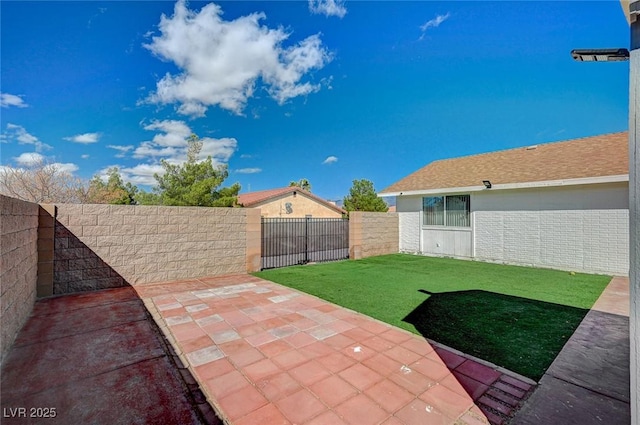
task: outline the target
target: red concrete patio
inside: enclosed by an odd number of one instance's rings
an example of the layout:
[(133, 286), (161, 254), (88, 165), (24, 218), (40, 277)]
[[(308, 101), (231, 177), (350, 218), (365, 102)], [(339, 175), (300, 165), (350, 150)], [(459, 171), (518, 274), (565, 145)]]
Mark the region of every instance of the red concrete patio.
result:
[[(507, 421), (533, 389), (523, 378), (441, 346), (432, 345), (423, 338), (327, 302), (268, 281), (245, 275), (219, 278), (206, 278), (97, 291), (38, 300), (3, 364), (1, 376), (3, 423), (81, 423), (216, 424), (220, 423), (247, 424), (412, 424), (501, 425)], [(31, 408), (43, 414), (48, 409), (49, 418), (30, 417)]]
[[(488, 424), (502, 424), (532, 386), (500, 371), (441, 348), (435, 349), (423, 338), (309, 295), (251, 276), (244, 275), (222, 278), (205, 278), (135, 287), (184, 364), (191, 370), (209, 400), (223, 420), (235, 424), (407, 424)], [(473, 402), (483, 396), (482, 411)]]
[(216, 424), (220, 422), (186, 369), (178, 369), (162, 335), (132, 288), (126, 287), (38, 300), (30, 317), (18, 335), (2, 367), (0, 404), (2, 409), (2, 424), (175, 424)]

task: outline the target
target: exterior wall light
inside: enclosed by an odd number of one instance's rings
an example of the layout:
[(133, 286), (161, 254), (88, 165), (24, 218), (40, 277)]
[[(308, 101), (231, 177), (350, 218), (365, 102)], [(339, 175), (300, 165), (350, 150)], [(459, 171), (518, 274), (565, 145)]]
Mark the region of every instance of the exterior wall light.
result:
[(488, 180), (483, 180), (482, 182), (484, 185), (486, 189), (490, 189), (492, 186), (491, 182)]

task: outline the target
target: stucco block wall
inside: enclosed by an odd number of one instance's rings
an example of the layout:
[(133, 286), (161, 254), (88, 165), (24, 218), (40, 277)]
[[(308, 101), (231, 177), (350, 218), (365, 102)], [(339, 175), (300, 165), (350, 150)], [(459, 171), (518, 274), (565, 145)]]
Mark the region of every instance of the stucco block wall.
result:
[(76, 205), (61, 204), (57, 206), (53, 288), (56, 294), (162, 281), (208, 276), (242, 273), (259, 269), (259, 243), (255, 241), (260, 228), (260, 216), (256, 210), (236, 208), (167, 207), (153, 206)]
[(399, 252), (416, 253), (420, 251), (420, 226), (422, 203), (422, 197), (396, 197), (396, 209), (399, 220)]
[(626, 183), (557, 188), (499, 191), (486, 191), (472, 195), (471, 202), (474, 236), (474, 255), (477, 259), (599, 273), (627, 274), (629, 263), (629, 242), (628, 187)]
[(349, 219), (349, 235), (350, 259), (359, 259), (374, 256), (395, 253), (399, 253), (399, 232), (398, 213), (355, 212), (350, 212)]
[(53, 295), (54, 254), (55, 234), (55, 207), (52, 205), (39, 205), (38, 230), (38, 257), (37, 280), (37, 297), (44, 297)]
[(1, 239), (0, 294), (0, 363), (3, 361), (18, 332), (26, 321), (32, 310), (36, 297), (36, 290), (38, 259), (38, 226), (39, 206), (35, 204), (0, 195), (0, 235)]
[[(272, 218), (303, 218), (310, 214), (314, 218), (341, 218), (343, 213), (330, 208), (303, 194), (299, 193), (294, 196), (291, 192), (278, 198), (254, 205), (255, 208), (259, 208), (262, 216)], [(287, 213), (286, 203), (291, 203), (291, 212)]]

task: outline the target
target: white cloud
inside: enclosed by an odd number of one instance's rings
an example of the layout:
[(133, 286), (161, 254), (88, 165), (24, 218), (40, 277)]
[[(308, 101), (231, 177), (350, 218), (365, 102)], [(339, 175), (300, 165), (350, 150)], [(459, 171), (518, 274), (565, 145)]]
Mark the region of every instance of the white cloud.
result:
[(236, 173), (245, 174), (251, 174), (263, 172), (261, 168), (241, 168), (243, 169), (239, 169), (235, 170)]
[[(135, 158), (149, 161), (129, 168), (119, 166), (123, 179), (130, 182), (147, 186), (155, 184), (154, 173), (163, 174), (165, 169), (160, 165), (160, 160), (164, 158), (169, 164), (179, 165), (184, 163), (187, 159), (188, 139), (193, 133), (189, 126), (182, 121), (170, 120), (159, 121), (155, 120), (149, 124), (142, 124), (144, 129), (159, 132), (151, 140), (140, 143), (137, 147), (127, 146), (110, 145), (107, 147), (124, 152), (132, 151)], [(233, 138), (222, 138), (218, 139), (206, 137), (199, 139), (202, 144), (202, 148), (198, 156), (199, 161), (211, 156), (214, 166), (226, 164), (237, 148), (237, 140)]]
[(16, 157), (12, 158), (19, 167), (24, 167), (28, 168), (34, 166), (38, 166), (41, 164), (48, 166), (54, 167), (58, 170), (70, 174), (72, 174), (80, 168), (77, 165), (72, 163), (66, 163), (52, 162), (46, 157), (36, 152), (25, 152)]
[(12, 107), (24, 108), (29, 106), (25, 103), (21, 96), (5, 93), (0, 93), (0, 106), (6, 108)]
[(314, 14), (323, 14), (328, 17), (331, 16), (336, 16), (342, 18), (346, 15), (347, 11), (344, 5), (344, 0), (308, 0), (309, 10)]
[(219, 139), (209, 138), (202, 138), (203, 146), (198, 158), (201, 160), (206, 158), (208, 155), (212, 157), (214, 164), (219, 164), (228, 162), (228, 161), (237, 148), (237, 140), (234, 138), (223, 138)]
[[(162, 121), (154, 121), (150, 124), (144, 126), (144, 129), (152, 131), (160, 131), (161, 133), (155, 135), (152, 140), (143, 142), (134, 150), (133, 157), (139, 159), (146, 158), (157, 159), (162, 158), (173, 164), (180, 164), (187, 160), (187, 156), (188, 138), (193, 134), (192, 130), (182, 121), (168, 120)], [(218, 139), (206, 137), (199, 139), (202, 144), (202, 148), (197, 159), (202, 160), (211, 155), (214, 165), (219, 165), (227, 162), (237, 148), (237, 140), (233, 138), (224, 138)]]
[(25, 128), (19, 125), (8, 123), (6, 128), (8, 129), (4, 135), (3, 133), (3, 141), (6, 142), (13, 140), (17, 140), (19, 144), (24, 144), (35, 145), (35, 152), (40, 152), (46, 149), (51, 149), (52, 147), (42, 142), (35, 136), (27, 132)]
[(44, 156), (36, 152), (26, 152), (28, 153), (23, 153), (18, 156), (13, 158), (16, 163), (21, 166), (29, 166), (44, 162), (45, 158)]
[(153, 139), (153, 143), (161, 146), (170, 147), (178, 147), (185, 146), (185, 141), (192, 133), (191, 129), (182, 121), (170, 120), (159, 121), (155, 120), (151, 124), (144, 126), (144, 130), (155, 131), (155, 130), (160, 131), (165, 134), (157, 134)]
[(338, 158), (335, 156), (329, 156), (321, 163), (324, 164), (330, 164), (334, 163), (338, 161)]
[(204, 116), (209, 106), (219, 106), (240, 115), (247, 102), (254, 94), (259, 79), (268, 93), (281, 104), (293, 97), (306, 95), (319, 90), (321, 85), (301, 81), (306, 74), (315, 69), (320, 69), (332, 59), (317, 34), (310, 36), (296, 44), (288, 47), (281, 45), (292, 35), (281, 28), (271, 29), (259, 23), (267, 17), (262, 13), (255, 13), (229, 21), (223, 20), (221, 7), (211, 2), (198, 12), (187, 9), (184, 0), (179, 0), (175, 5), (173, 17), (162, 15), (159, 27), (161, 35), (153, 37), (151, 43), (143, 45), (162, 60), (171, 61), (181, 69), (182, 73), (175, 75), (167, 74), (156, 84), (156, 91), (150, 94), (146, 101), (158, 104), (178, 104), (178, 113), (194, 117)]
[(51, 164), (58, 168), (58, 170), (66, 172), (70, 174), (72, 174), (80, 168), (75, 164), (71, 163), (56, 163), (58, 162)]
[(133, 167), (128, 167), (120, 168), (120, 173), (124, 180), (133, 184), (138, 185), (153, 186), (156, 182), (154, 175), (156, 173), (161, 174), (165, 173), (163, 167), (159, 164), (139, 164)]
[(426, 31), (431, 28), (436, 28), (450, 17), (450, 13), (448, 11), (446, 14), (442, 15), (436, 15), (436, 17), (424, 23), (424, 24), (420, 26), (420, 30), (422, 31), (422, 35), (420, 36), (419, 40), (422, 40), (425, 36)]
[(117, 158), (123, 158), (127, 152), (133, 149), (135, 147), (132, 145), (128, 145), (124, 146), (120, 145), (107, 145), (107, 148), (113, 149), (118, 151), (119, 153), (114, 156)]
[(87, 159), (91, 156), (87, 154), (83, 154), (82, 156), (81, 154), (81, 158), (83, 159)]
[(63, 139), (69, 141), (76, 143), (87, 144), (97, 143), (100, 137), (100, 133), (82, 133), (84, 134), (79, 134), (74, 136), (66, 137)]
[(179, 150), (175, 148), (171, 147), (161, 148), (157, 148), (153, 142), (143, 142), (139, 147), (135, 149), (133, 157), (139, 159), (147, 157), (156, 158), (166, 157), (170, 157), (178, 155)]

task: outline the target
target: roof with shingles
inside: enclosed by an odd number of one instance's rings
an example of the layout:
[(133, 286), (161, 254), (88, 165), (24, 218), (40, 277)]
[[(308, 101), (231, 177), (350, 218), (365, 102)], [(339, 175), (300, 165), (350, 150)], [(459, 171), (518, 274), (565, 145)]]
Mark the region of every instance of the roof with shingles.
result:
[(295, 192), (302, 194), (324, 205), (329, 208), (341, 213), (346, 213), (345, 210), (332, 203), (296, 186), (292, 186), (288, 187), (245, 193), (238, 195), (238, 204), (247, 207), (252, 207), (260, 203)]
[(389, 193), (482, 186), (482, 180), (489, 180), (493, 185), (551, 181), (625, 175), (629, 173), (628, 140), (628, 132), (622, 132), (543, 144), (443, 160), (433, 162), (386, 188), (380, 194)]

